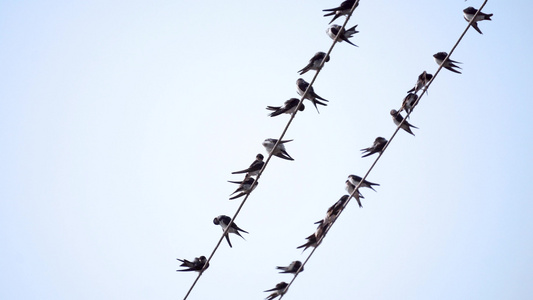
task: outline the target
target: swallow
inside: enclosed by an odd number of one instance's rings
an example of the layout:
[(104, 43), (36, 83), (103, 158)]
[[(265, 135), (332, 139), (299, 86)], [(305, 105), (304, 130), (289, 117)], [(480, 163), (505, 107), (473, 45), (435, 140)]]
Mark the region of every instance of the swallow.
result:
[(336, 203), (329, 208), (327, 212), (325, 217), (321, 220), (314, 223), (315, 224), (319, 224), (320, 227), (323, 223), (324, 225), (322, 226), (328, 227), (330, 226), (339, 214), (344, 206), (344, 203), (348, 200), (349, 196), (350, 195), (343, 195)]
[(345, 41), (350, 44), (354, 46), (359, 47), (350, 41), (348, 39), (352, 37), (355, 34), (359, 32), (355, 28), (359, 25), (356, 25), (351, 28), (347, 30), (343, 29), (341, 26), (334, 24), (335, 25), (331, 25), (327, 30), (327, 33), (331, 38), (335, 40), (336, 37), (339, 33), (339, 38), (338, 41), (340, 42)]
[[(207, 260), (205, 256), (199, 256), (201, 257), (196, 257), (192, 262), (185, 259), (177, 259), (177, 260), (182, 262), (183, 263), (179, 266), (187, 267), (189, 269), (185, 269), (177, 270), (178, 271), (197, 271), (199, 272), (203, 270), (203, 269), (207, 269), (209, 267), (209, 263), (207, 263)], [(204, 267), (205, 264), (205, 268)]]
[(290, 142), (293, 140), (281, 140), (277, 146), (278, 147), (274, 148), (275, 144), (279, 141), (277, 139), (273, 139), (269, 138), (270, 139), (265, 139), (265, 141), (261, 144), (264, 146), (268, 153), (272, 153), (272, 155), (288, 160), (294, 160), (287, 152), (285, 148), (284, 143)]
[[(302, 262), (298, 261), (294, 261), (288, 266), (287, 267), (279, 266), (275, 267), (279, 270), (283, 270), (278, 273), (290, 273), (294, 274), (298, 272), (298, 271), (302, 265)], [(304, 271), (303, 266), (300, 271), (300, 272)]]
[(387, 141), (385, 138), (381, 137), (377, 137), (374, 142), (372, 146), (367, 148), (362, 149), (359, 151), (363, 151), (363, 158), (371, 155), (377, 153), (381, 153), (383, 150), (387, 142)]
[(304, 80), (305, 79), (299, 78), (296, 83), (297, 85), (297, 91), (300, 96), (303, 96), (306, 90), (308, 89), (308, 91), (305, 97), (305, 99), (307, 99), (311, 101), (315, 107), (318, 113), (319, 113), (318, 109), (317, 104), (325, 106), (327, 106), (328, 105), (316, 99), (319, 99), (328, 102), (330, 102), (329, 101), (321, 97), (317, 94), (314, 91), (313, 87), (308, 85), (310, 84)]
[[(393, 109), (393, 110), (390, 111), (390, 113), (393, 119), (394, 123), (398, 126), (404, 119), (401, 115), (400, 113)], [(414, 134), (411, 129), (411, 128), (415, 128), (417, 129), (419, 128), (411, 124), (406, 120), (405, 120), (402, 125), (401, 128), (402, 129), (414, 136)]]
[[(329, 9), (325, 9), (322, 11), (326, 12), (330, 12), (324, 15), (324, 17), (334, 15), (333, 19), (328, 23), (330, 24), (340, 16), (349, 14), (355, 2), (355, 0), (347, 0), (345, 1), (344, 1), (337, 7)], [(355, 9), (359, 5), (359, 1), (355, 6), (354, 11)]]
[(264, 160), (263, 162), (264, 156), (261, 154), (257, 154), (256, 159), (249, 167), (249, 168), (239, 171), (232, 172), (232, 174), (237, 174), (246, 173), (251, 176), (253, 176), (257, 175), (264, 165)]
[(349, 195), (343, 195), (337, 202), (328, 209), (327, 214), (329, 217), (330, 218), (338, 216), (340, 212), (344, 206), (349, 197)]
[[(239, 233), (241, 232), (248, 233), (248, 232), (238, 227), (236, 223), (234, 222), (233, 222), (230, 227), (225, 236), (226, 239), (230, 247), (232, 247), (232, 245), (229, 238), (229, 233), (233, 233), (239, 236), (244, 239), (244, 237)], [(215, 225), (219, 225), (221, 226), (223, 231), (225, 231), (231, 221), (230, 217), (225, 215), (221, 215), (215, 218), (214, 218), (213, 222)]]
[(400, 113), (403, 109), (404, 110), (409, 114), (412, 112), (416, 104), (417, 99), (418, 101), (418, 96), (414, 93), (409, 93), (404, 99), (402, 105), (402, 106), (399, 111)]
[(285, 101), (283, 106), (267, 106), (266, 109), (269, 110), (274, 111), (268, 116), (272, 117), (277, 116), (284, 113), (289, 114), (293, 113), (297, 110), (297, 106), (299, 111), (304, 111), (305, 107), (303, 103), (298, 107), (300, 100), (296, 98), (292, 98), (286, 101)]
[(297, 72), (301, 75), (302, 75), (309, 71), (310, 70), (318, 70), (322, 61), (329, 62), (330, 58), (330, 55), (326, 56), (326, 53), (322, 52), (317, 52), (309, 61), (309, 63), (302, 69)]
[[(345, 188), (347, 192), (348, 192), (351, 196), (354, 191), (355, 187), (349, 180), (346, 180), (345, 183), (346, 184)], [(357, 192), (358, 193), (353, 194), (354, 198), (355, 198), (360, 208), (362, 208), (363, 207), (361, 202), (360, 199), (364, 199), (363, 195), (359, 192), (359, 188)]]
[[(348, 179), (352, 185), (356, 186), (360, 183), (362, 179), (360, 176), (354, 175), (353, 174), (348, 176)], [(379, 184), (370, 182), (366, 180), (365, 180), (361, 183), (360, 187), (364, 187), (369, 188), (375, 191), (376, 190), (372, 187), (375, 186), (379, 186)]]
[(319, 244), (317, 244), (318, 240), (317, 237), (314, 232), (313, 234), (307, 237), (307, 242), (302, 245), (297, 247), (297, 249), (304, 248), (303, 251), (310, 247), (315, 247)]
[(454, 69), (452, 68), (457, 68), (461, 69), (460, 67), (455, 64), (456, 63), (462, 64), (461, 63), (453, 60), (452, 61), (449, 57), (445, 62), (444, 59), (449, 55), (445, 52), (439, 52), (433, 55), (433, 56), (437, 64), (440, 65), (449, 70), (456, 73), (461, 74), (461, 72)]
[(270, 292), (274, 291), (265, 299), (270, 300), (275, 299), (275, 298), (284, 294), (285, 294), (288, 284), (285, 282), (281, 282), (277, 284), (276, 283), (276, 287), (268, 290), (263, 291), (266, 292)]
[(431, 79), (434, 76), (431, 74), (429, 74), (425, 71), (423, 71), (418, 77), (417, 81), (414, 87), (408, 91), (407, 92), (407, 93), (411, 93), (411, 92), (416, 94), (418, 91), (423, 89)]
[[(483, 34), (479, 28), (477, 24), (478, 21), (489, 20), (491, 20), (492, 15), (494, 14), (487, 14), (480, 12), (479, 12), (475, 19), (472, 23), (472, 28), (473, 26), (475, 30), (481, 34)], [(478, 11), (478, 10), (472, 7), (467, 8), (463, 10), (465, 21), (470, 22)]]
[(244, 181), (229, 181), (227, 182), (239, 184), (239, 186), (230, 196), (238, 192), (240, 192), (239, 194), (229, 198), (229, 200), (231, 200), (236, 199), (252, 192), (258, 184), (253, 177), (251, 177), (248, 173), (243, 180)]

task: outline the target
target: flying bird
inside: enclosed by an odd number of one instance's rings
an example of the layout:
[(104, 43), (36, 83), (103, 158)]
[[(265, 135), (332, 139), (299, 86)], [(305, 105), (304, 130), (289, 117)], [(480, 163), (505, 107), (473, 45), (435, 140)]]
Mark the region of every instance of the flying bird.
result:
[(236, 199), (252, 192), (258, 184), (259, 183), (254, 181), (256, 180), (248, 174), (246, 174), (245, 178), (241, 181), (229, 181), (227, 182), (239, 184), (239, 186), (230, 196), (239, 192), (241, 193), (229, 198), (229, 200), (231, 200)]
[(325, 57), (325, 62), (329, 62), (330, 58), (330, 55), (326, 56), (326, 53), (322, 52), (317, 52), (309, 61), (309, 63), (302, 69), (297, 72), (301, 75), (302, 75), (311, 70), (317, 70), (324, 59)]
[(308, 85), (310, 84), (304, 80), (305, 79), (299, 78), (296, 83), (297, 85), (297, 91), (300, 96), (303, 96), (306, 90), (308, 89), (308, 91), (306, 95), (305, 94), (305, 99), (307, 99), (311, 101), (315, 107), (318, 113), (319, 113), (318, 109), (317, 104), (325, 106), (327, 106), (328, 105), (316, 99), (319, 99), (328, 102), (330, 102), (329, 101), (321, 97), (317, 94), (314, 91), (313, 87)]
[(411, 92), (416, 94), (418, 91), (423, 89), (431, 79), (434, 76), (431, 74), (429, 74), (425, 71), (423, 71), (418, 77), (417, 81), (414, 87), (408, 91), (407, 92), (407, 93), (411, 93)]
[[(352, 185), (356, 186), (360, 183), (362, 179), (360, 176), (354, 175), (353, 174), (348, 176), (348, 179)], [(361, 183), (360, 187), (364, 187), (369, 188), (375, 191), (376, 190), (372, 187), (375, 186), (379, 186), (379, 184), (370, 182), (366, 180), (365, 180)]]
[[(491, 20), (492, 15), (494, 14), (486, 14), (482, 12), (479, 12), (475, 19), (472, 23), (472, 28), (473, 26), (475, 30), (481, 34), (483, 34), (479, 28), (477, 22), (480, 21), (487, 20)], [(463, 10), (465, 21), (470, 22), (474, 17), (474, 15), (479, 11), (473, 7), (469, 7)]]
[[(234, 222), (233, 222), (230, 227), (225, 236), (226, 239), (230, 247), (232, 247), (232, 245), (229, 238), (229, 233), (233, 233), (239, 236), (244, 239), (244, 237), (239, 233), (241, 232), (248, 233), (248, 232), (238, 227), (236, 223)], [(221, 215), (215, 218), (214, 217), (213, 223), (216, 225), (220, 225), (223, 231), (225, 231), (231, 221), (230, 217), (225, 215)]]
[[(324, 17), (334, 15), (333, 19), (328, 23), (330, 24), (340, 16), (349, 14), (355, 2), (355, 0), (347, 0), (345, 1), (344, 1), (337, 7), (329, 9), (325, 9), (322, 11), (326, 12), (330, 12), (324, 15)], [(359, 1), (354, 8), (355, 9), (359, 5)]]
[(409, 114), (412, 112), (416, 104), (417, 99), (418, 101), (418, 96), (414, 93), (409, 93), (404, 99), (402, 105), (402, 106), (399, 111), (400, 113), (403, 109), (404, 110)]
[[(302, 262), (298, 261), (292, 261), (290, 265), (286, 267), (282, 266), (278, 266), (276, 267), (278, 270), (282, 270), (278, 273), (290, 273), (294, 274), (299, 270), (302, 265)], [(303, 267), (302, 267), (300, 271), (301, 272), (304, 270)]]
[[(285, 101), (283, 106), (267, 106), (266, 109), (269, 110), (273, 111), (269, 116), (273, 117), (284, 113), (289, 114), (291, 114), (295, 112), (297, 108), (300, 101), (300, 100), (296, 98), (292, 98), (286, 101)], [(305, 108), (303, 103), (299, 106), (298, 110), (303, 112)]]
[[(355, 185), (354, 185), (348, 180), (346, 180), (345, 183), (346, 186), (345, 187), (346, 190), (351, 196), (355, 189)], [(355, 194), (354, 194), (353, 195), (357, 202), (360, 208), (362, 208), (363, 207), (361, 202), (360, 199), (364, 199), (363, 195), (359, 192), (359, 188)]]
[(262, 144), (265, 148), (268, 153), (272, 153), (272, 155), (288, 160), (294, 160), (287, 152), (285, 148), (284, 143), (290, 142), (294, 140), (281, 140), (277, 146), (278, 147), (274, 148), (275, 144), (279, 141), (276, 139), (268, 138), (270, 139), (265, 139), (265, 140)]
[(189, 269), (185, 269), (177, 270), (178, 271), (196, 271), (200, 272), (203, 268), (204, 270), (204, 264), (206, 270), (209, 266), (209, 265), (205, 256), (199, 256), (201, 257), (196, 257), (192, 262), (185, 259), (176, 259), (182, 263), (180, 266), (188, 268)]
[(462, 64), (461, 63), (456, 61), (452, 60), (449, 58), (445, 61), (444, 62), (445, 58), (449, 55), (445, 52), (439, 52), (433, 55), (433, 56), (437, 64), (440, 65), (449, 70), (456, 73), (461, 74), (461, 72), (454, 69), (452, 68), (457, 68), (461, 69), (460, 67), (455, 64), (456, 63)]
[[(398, 126), (404, 119), (401, 115), (400, 113), (393, 109), (393, 110), (390, 111), (390, 113), (395, 124)], [(401, 130), (402, 129), (414, 136), (414, 134), (411, 129), (411, 128), (415, 128), (417, 129), (419, 128), (411, 124), (406, 120), (405, 120), (401, 126)]]
[(270, 300), (274, 299), (279, 296), (283, 295), (286, 291), (286, 289), (288, 285), (286, 282), (281, 282), (277, 284), (276, 283), (276, 287), (268, 290), (263, 291), (265, 292), (269, 292), (273, 291), (266, 299), (266, 300)]
[(249, 167), (249, 168), (239, 171), (232, 172), (232, 174), (237, 174), (246, 173), (251, 176), (259, 175), (258, 174), (259, 172), (262, 168), (264, 164), (264, 160), (263, 162), (264, 156), (261, 154), (257, 154), (256, 159)]
[(359, 47), (348, 40), (355, 34), (359, 32), (359, 31), (355, 30), (358, 25), (356, 25), (351, 28), (347, 30), (344, 29), (340, 26), (335, 24), (328, 27), (327, 32), (327, 34), (331, 37), (329, 38), (335, 39), (338, 34), (339, 36), (338, 42), (339, 41), (340, 42), (345, 41), (350, 44), (354, 46)]
[(359, 151), (363, 151), (363, 158), (369, 156), (373, 154), (382, 152), (385, 145), (386, 145), (387, 141), (385, 138), (381, 137), (377, 137), (374, 142), (372, 146), (367, 148), (362, 149)]

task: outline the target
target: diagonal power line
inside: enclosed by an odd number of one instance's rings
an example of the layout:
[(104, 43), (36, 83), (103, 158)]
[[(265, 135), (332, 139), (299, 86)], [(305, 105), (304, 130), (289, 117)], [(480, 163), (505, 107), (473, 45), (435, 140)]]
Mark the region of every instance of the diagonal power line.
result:
[[(366, 173), (355, 188), (337, 215), (331, 222), (329, 226), (327, 226), (319, 240), (317, 240), (316, 245), (294, 275), (292, 279), (287, 286), (284, 293), (283, 292), (278, 300), (282, 299), (290, 287), (311, 257), (333, 225), (349, 203), (352, 198), (358, 191), (363, 182), (364, 182), (394, 138), (400, 129), (403, 123), (405, 122), (412, 112), (411, 110), (397, 127), (393, 134)], [(444, 63), (450, 57), (455, 50), (474, 21), (477, 16), (488, 1), (489, 0), (485, 0), (456, 42), (446, 57), (443, 61)], [(421, 94), (415, 102), (413, 106), (416, 106), (443, 67), (441, 63), (432, 78), (423, 89)]]
[[(302, 95), (299, 103), (294, 113), (293, 112), (279, 138), (273, 148), (276, 149), (285, 135), (297, 113), (300, 106), (301, 106), (313, 84), (321, 71), (326, 59), (330, 54), (336, 44), (339, 40), (340, 36), (358, 4), (359, 4), (359, 0), (355, 0), (354, 4), (346, 18), (346, 19), (329, 49), (304, 93)], [(207, 266), (218, 249), (224, 237), (228, 232), (235, 219), (239, 214), (242, 208), (250, 195), (250, 193), (246, 194), (227, 227), (224, 231), (204, 265), (204, 269), (199, 272), (183, 299), (186, 300), (196, 285), (205, 270), (205, 266)], [(256, 186), (258, 181), (268, 164), (273, 155), (271, 151), (267, 157), (265, 163), (252, 184), (250, 191)]]

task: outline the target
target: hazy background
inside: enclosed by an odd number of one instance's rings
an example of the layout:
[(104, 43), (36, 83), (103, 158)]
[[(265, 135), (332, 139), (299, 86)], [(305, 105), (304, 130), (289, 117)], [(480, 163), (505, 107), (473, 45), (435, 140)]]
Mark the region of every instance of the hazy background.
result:
[[(220, 227), (212, 224), (212, 218), (221, 214), (233, 215), (240, 201), (227, 201), (235, 186), (225, 181), (243, 178), (230, 173), (247, 167), (258, 153), (267, 154), (260, 143), (266, 138), (278, 138), (289, 116), (268, 117), (265, 108), (296, 96), (297, 72), (316, 51), (326, 51), (332, 42), (325, 32), (329, 21), (320, 10), (337, 6), (342, 0), (321, 1), (0, 1), (0, 177), (0, 299), (182, 299), (197, 274), (177, 273), (178, 259), (209, 255), (221, 234)], [(533, 294), (533, 195), (531, 186), (533, 109), (531, 96), (533, 36), (530, 1), (489, 1), (483, 12), (494, 13), (493, 20), (479, 23), (483, 36), (470, 29), (451, 59), (463, 62), (463, 75), (442, 71), (411, 117), (416, 137), (400, 132), (368, 179), (381, 184), (376, 191), (364, 190), (363, 210), (351, 202), (284, 299), (531, 299)], [(277, 274), (275, 267), (308, 256), (296, 249), (315, 228), (313, 222), (322, 218), (327, 208), (345, 193), (344, 182), (349, 174), (363, 175), (375, 158), (361, 159), (359, 149), (370, 146), (377, 135), (389, 138), (395, 128), (388, 111), (397, 108), (422, 71), (435, 72), (434, 52), (449, 51), (467, 24), (461, 11), (468, 6), (479, 7), (483, 1), (370, 1), (362, 0), (348, 26), (359, 25), (353, 41), (359, 48), (343, 43), (337, 45), (314, 86), (317, 93), (331, 101), (318, 115), (309, 101), (304, 112), (298, 114), (285, 138), (295, 139), (286, 147), (294, 162), (274, 158), (235, 223), (249, 232), (244, 240), (232, 235), (233, 249), (224, 241), (189, 299), (263, 299), (265, 290), (292, 277)], [(302, 76), (309, 81), (313, 73)]]

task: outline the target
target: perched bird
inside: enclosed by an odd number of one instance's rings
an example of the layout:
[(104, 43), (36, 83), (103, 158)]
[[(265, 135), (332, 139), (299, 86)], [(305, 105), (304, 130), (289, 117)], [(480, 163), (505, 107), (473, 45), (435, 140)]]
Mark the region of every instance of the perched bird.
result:
[(314, 91), (313, 87), (308, 85), (310, 84), (304, 80), (305, 79), (299, 78), (296, 83), (297, 85), (297, 91), (300, 96), (303, 96), (306, 90), (308, 89), (308, 91), (306, 95), (305, 94), (305, 99), (307, 99), (311, 101), (315, 107), (317, 111), (318, 112), (317, 104), (325, 106), (327, 106), (328, 105), (316, 99), (319, 99), (328, 102), (330, 102), (329, 101), (321, 97), (317, 94)]
[(319, 224), (319, 226), (323, 224), (325, 224), (322, 226), (329, 227), (338, 215), (343, 207), (345, 202), (349, 199), (349, 195), (343, 195), (336, 203), (329, 208), (327, 212), (325, 217), (321, 220), (314, 223), (315, 224)]
[(350, 41), (348, 39), (352, 37), (355, 34), (359, 32), (355, 28), (359, 25), (356, 25), (351, 28), (347, 30), (344, 29), (340, 26), (335, 24), (330, 26), (327, 30), (327, 34), (333, 39), (335, 39), (338, 34), (339, 36), (338, 42), (339, 41), (340, 42), (345, 41), (350, 44), (354, 46), (359, 47)]
[(462, 63), (452, 60), (449, 58), (445, 61), (444, 62), (445, 58), (449, 55), (445, 52), (439, 52), (433, 55), (433, 56), (437, 64), (440, 65), (449, 70), (456, 73), (461, 74), (461, 72), (454, 69), (452, 68), (457, 68), (462, 69), (458, 66), (454, 64), (457, 63), (461, 64)]
[[(486, 14), (482, 12), (479, 12), (475, 19), (472, 23), (472, 28), (473, 26), (475, 30), (481, 34), (483, 34), (482, 33), (477, 24), (478, 21), (487, 20), (491, 20), (492, 15), (494, 14)], [(463, 10), (465, 21), (470, 22), (474, 17), (474, 15), (479, 11), (473, 7), (469, 7)]]
[[(329, 9), (325, 9), (322, 11), (330, 13), (325, 14), (324, 17), (334, 15), (333, 19), (331, 20), (329, 24), (330, 24), (340, 16), (349, 14), (355, 2), (355, 0), (348, 0), (344, 1), (337, 7)], [(355, 9), (359, 5), (359, 1), (354, 8)]]
[[(351, 195), (354, 193), (355, 185), (354, 185), (348, 180), (346, 180), (345, 183), (346, 184), (345, 188), (347, 192)], [(357, 202), (359, 206), (360, 207), (362, 208), (363, 207), (361, 202), (360, 199), (364, 199), (363, 195), (359, 192), (359, 188), (356, 193), (353, 195)]]
[(343, 195), (336, 203), (329, 208), (327, 212), (327, 217), (324, 219), (330, 219), (335, 217), (339, 214), (341, 210), (344, 205), (344, 203), (348, 200), (349, 196), (350, 195)]
[(303, 251), (310, 247), (316, 247), (319, 239), (317, 237), (315, 233), (313, 233), (313, 234), (307, 237), (307, 242), (302, 245), (297, 247), (297, 249), (304, 248)]
[[(232, 245), (229, 238), (229, 233), (233, 233), (239, 236), (244, 239), (244, 237), (239, 233), (241, 232), (248, 233), (248, 232), (238, 227), (236, 223), (234, 222), (233, 222), (230, 227), (225, 236), (226, 239), (230, 247), (232, 247)], [(225, 215), (221, 215), (215, 218), (214, 218), (213, 222), (215, 225), (219, 225), (221, 226), (223, 231), (225, 231), (231, 221), (230, 217)]]
[(183, 263), (179, 266), (187, 267), (189, 269), (185, 269), (177, 270), (178, 271), (196, 271), (200, 272), (203, 268), (204, 270), (204, 264), (206, 270), (209, 266), (209, 265), (205, 256), (199, 256), (201, 257), (196, 257), (192, 262), (185, 259), (177, 259), (177, 260), (182, 262)]
[[(294, 274), (299, 270), (302, 265), (302, 262), (298, 261), (294, 261), (288, 266), (287, 267), (279, 266), (275, 267), (279, 270), (283, 270), (278, 273), (290, 273)], [(304, 270), (303, 268), (299, 271), (301, 272)]]
[[(398, 126), (404, 119), (401, 115), (400, 113), (393, 109), (393, 110), (390, 111), (390, 113), (395, 124)], [(401, 130), (402, 129), (411, 134), (414, 136), (414, 134), (411, 129), (411, 128), (415, 128), (417, 129), (419, 128), (411, 124), (406, 120), (405, 120), (401, 126)]]
[(285, 294), (288, 284), (285, 282), (281, 282), (277, 284), (276, 283), (276, 287), (268, 290), (263, 291), (265, 292), (269, 292), (274, 291), (265, 299), (270, 300), (275, 299), (275, 298), (284, 294)]
[(412, 112), (416, 104), (417, 99), (418, 101), (418, 96), (414, 93), (409, 93), (404, 99), (402, 105), (402, 106), (399, 111), (400, 112), (403, 110), (405, 110), (408, 114)]
[(276, 139), (268, 138), (270, 139), (265, 139), (265, 140), (262, 144), (265, 148), (268, 153), (272, 153), (272, 155), (288, 160), (294, 160), (287, 152), (285, 148), (284, 143), (290, 142), (294, 140), (281, 140), (277, 146), (278, 147), (274, 148), (275, 144), (279, 141)]
[(373, 154), (382, 152), (385, 145), (386, 145), (387, 141), (385, 138), (381, 137), (377, 137), (374, 142), (372, 146), (367, 148), (362, 149), (359, 151), (363, 151), (363, 158), (369, 156)]
[(422, 90), (431, 79), (434, 76), (431, 74), (429, 74), (425, 71), (423, 71), (418, 77), (417, 81), (414, 87), (408, 91), (407, 92), (407, 93), (411, 93), (411, 92), (416, 94), (419, 90)]
[[(354, 175), (353, 174), (348, 176), (348, 179), (352, 185), (356, 186), (360, 183), (362, 179), (360, 176)], [(375, 189), (371, 186), (379, 186), (379, 184), (370, 182), (366, 180), (365, 180), (361, 183), (360, 187), (364, 187), (369, 188), (375, 191)]]
[(326, 53), (322, 52), (317, 52), (309, 61), (309, 63), (302, 69), (297, 72), (301, 75), (302, 75), (309, 71), (310, 70), (318, 70), (318, 67), (319, 69), (321, 63), (324, 59), (325, 57), (325, 62), (329, 62), (330, 58), (330, 55), (326, 56)]
[(231, 200), (236, 199), (252, 192), (258, 184), (256, 181), (254, 185), (254, 183), (255, 179), (248, 174), (246, 174), (245, 178), (241, 181), (229, 181), (227, 182), (239, 184), (239, 186), (230, 196), (238, 192), (240, 192), (239, 194), (229, 198)]
[(249, 167), (249, 168), (239, 171), (232, 172), (232, 174), (237, 174), (246, 173), (251, 176), (259, 175), (258, 174), (259, 172), (262, 168), (264, 164), (264, 160), (263, 162), (264, 156), (261, 154), (257, 154), (256, 159)]
[[(269, 110), (274, 111), (268, 116), (272, 117), (277, 116), (284, 113), (289, 114), (291, 114), (295, 112), (297, 108), (300, 101), (300, 100), (296, 98), (292, 98), (286, 101), (285, 101), (283, 106), (267, 106), (266, 109)], [(299, 106), (298, 110), (303, 112), (305, 108), (303, 103)]]

